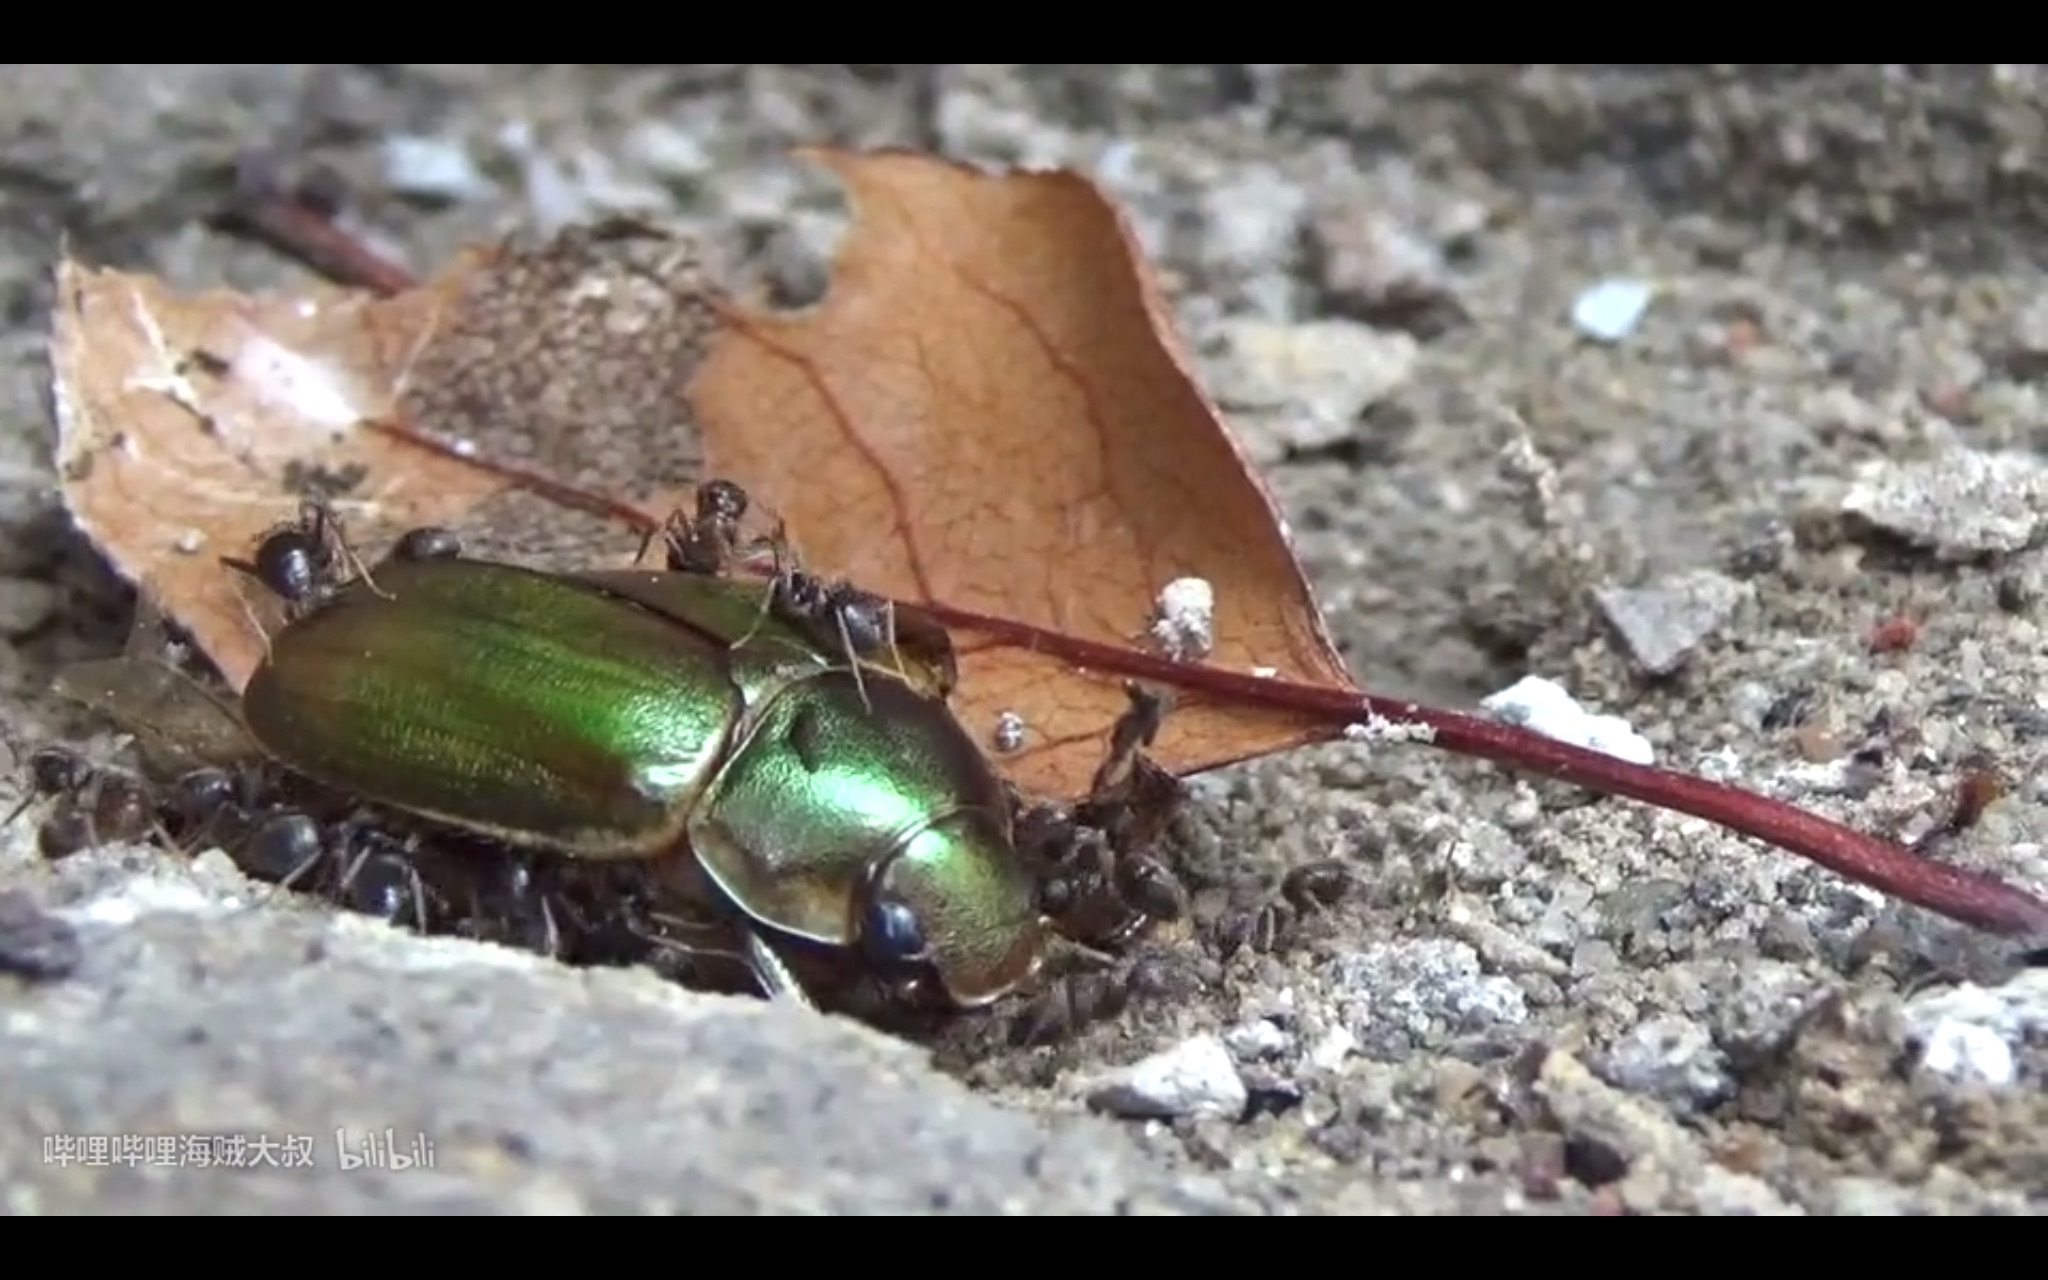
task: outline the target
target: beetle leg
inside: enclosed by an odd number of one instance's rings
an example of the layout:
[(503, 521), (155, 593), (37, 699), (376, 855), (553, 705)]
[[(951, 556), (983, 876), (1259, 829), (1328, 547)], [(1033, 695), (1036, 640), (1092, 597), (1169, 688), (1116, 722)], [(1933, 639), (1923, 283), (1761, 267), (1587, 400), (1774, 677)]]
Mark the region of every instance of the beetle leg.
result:
[(431, 851), (421, 872), (445, 898), (453, 891), (458, 905), (448, 908), (453, 934), (520, 950), (553, 959), (563, 959), (570, 946), (562, 921), (565, 915), (576, 924), (574, 906), (558, 901), (555, 887), (549, 879), (536, 873), (522, 851), (509, 849)]
[(691, 987), (707, 985), (707, 975), (690, 971), (701, 961), (720, 961), (744, 971), (758, 994), (766, 998), (791, 1000), (807, 1008), (814, 1005), (791, 969), (756, 930), (742, 923), (715, 917), (683, 916), (659, 909), (634, 913), (625, 926), (660, 953), (682, 962), (683, 974), (670, 973)]
[(786, 1002), (807, 1010), (815, 1010), (815, 1006), (785, 962), (769, 945), (757, 930), (742, 926), (747, 961), (766, 999)]

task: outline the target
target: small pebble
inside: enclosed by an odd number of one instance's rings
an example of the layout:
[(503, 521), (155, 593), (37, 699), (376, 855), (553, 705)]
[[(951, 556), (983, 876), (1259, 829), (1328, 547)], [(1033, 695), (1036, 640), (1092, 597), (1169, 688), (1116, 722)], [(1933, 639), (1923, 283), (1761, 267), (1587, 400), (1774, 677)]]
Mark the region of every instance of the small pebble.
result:
[(1648, 1096), (1684, 1111), (1702, 1111), (1731, 1096), (1735, 1085), (1726, 1060), (1707, 1028), (1685, 1017), (1661, 1016), (1644, 1020), (1620, 1039), (1607, 1056), (1605, 1076), (1618, 1087)]
[(82, 961), (83, 953), (76, 931), (66, 922), (41, 910), (30, 896), (18, 891), (0, 893), (0, 970), (36, 981), (50, 981), (68, 976)]
[(2026, 969), (1997, 988), (1966, 984), (1921, 994), (1908, 1003), (1906, 1013), (1909, 1038), (1919, 1046), (1921, 1068), (1959, 1082), (1976, 1082), (1998, 1087), (2013, 1084), (2018, 1077), (2017, 1050), (2030, 1037), (2048, 1036), (2048, 969)]
[(1596, 284), (1582, 292), (1574, 301), (1571, 311), (1571, 322), (1582, 334), (1597, 341), (1611, 343), (1620, 341), (1630, 335), (1640, 322), (1654, 296), (1654, 288), (1646, 282), (1629, 279), (1611, 279)]
[(1654, 763), (1655, 750), (1621, 718), (1588, 713), (1558, 683), (1528, 675), (1514, 685), (1483, 700), (1480, 706), (1496, 719), (1526, 728), (1541, 735), (1645, 766)]
[(1387, 211), (1349, 200), (1314, 214), (1308, 228), (1308, 242), (1314, 270), (1332, 310), (1376, 325), (1401, 328), (1420, 337), (1433, 336), (1465, 316), (1453, 291), (1454, 283), (1439, 246)]
[(1737, 607), (1754, 593), (1749, 585), (1712, 571), (1700, 570), (1672, 576), (1640, 588), (1603, 587), (1594, 593), (1597, 603), (1639, 667), (1646, 673), (1657, 677), (1670, 674), (1682, 667), (1701, 643), (1727, 620)]
[(27, 579), (0, 579), (0, 635), (18, 637), (35, 631), (47, 623), (57, 608), (59, 598), (57, 588), (50, 583)]
[(1528, 1016), (1526, 1001), (1518, 985), (1508, 977), (1485, 974), (1477, 950), (1465, 943), (1439, 937), (1378, 945), (1338, 956), (1328, 964), (1326, 973), (1344, 1010), (1345, 1022), (1356, 1041), (1376, 1049), (1409, 1047), (1450, 1036), (1474, 1033), (1493, 1026), (1521, 1024)]
[(1866, 466), (1842, 501), (1841, 510), (1847, 516), (1932, 552), (1944, 561), (1969, 561), (1985, 555), (2020, 551), (2035, 542), (2048, 515), (2048, 465), (2027, 452), (1990, 453), (1956, 447), (1934, 459), (1910, 462), (1879, 461)]
[(381, 149), (384, 184), (393, 192), (409, 197), (454, 203), (480, 199), (495, 193), (495, 184), (483, 173), (465, 145), (457, 140), (409, 135), (395, 135), (384, 139)]
[(1234, 1119), (1242, 1115), (1250, 1095), (1224, 1042), (1215, 1035), (1198, 1035), (1180, 1044), (1105, 1075), (1088, 1090), (1087, 1099), (1093, 1108), (1122, 1117), (1166, 1119), (1188, 1116), (1205, 1116)]
[(627, 133), (623, 148), (629, 156), (658, 175), (667, 178), (697, 178), (709, 171), (715, 162), (709, 150), (692, 132), (665, 121), (647, 121)]
[(1336, 1071), (1357, 1048), (1357, 1037), (1347, 1028), (1340, 1025), (1331, 1028), (1312, 1045), (1305, 1058), (1307, 1065), (1318, 1070)]
[(1207, 231), (1204, 256), (1213, 264), (1252, 279), (1273, 274), (1277, 265), (1285, 262), (1294, 254), (1309, 201), (1304, 188), (1269, 166), (1250, 165), (1237, 174), (1205, 185), (1200, 199)]
[(1254, 1018), (1233, 1026), (1224, 1033), (1224, 1042), (1239, 1062), (1251, 1062), (1280, 1057), (1293, 1047), (1293, 1036), (1268, 1018)]
[(2017, 1066), (2012, 1048), (1993, 1029), (1950, 1017), (1934, 1022), (1922, 1031), (1921, 1068), (1959, 1083), (1978, 1083), (1995, 1087), (2012, 1085), (2017, 1076)]
[(1218, 400), (1236, 413), (1232, 425), (1254, 461), (1277, 462), (1292, 452), (1328, 448), (1360, 438), (1366, 410), (1395, 396), (1414, 379), (1421, 348), (1410, 334), (1375, 329), (1350, 321), (1330, 320), (1291, 324), (1245, 318), (1224, 322), (1228, 351), (1213, 375)]

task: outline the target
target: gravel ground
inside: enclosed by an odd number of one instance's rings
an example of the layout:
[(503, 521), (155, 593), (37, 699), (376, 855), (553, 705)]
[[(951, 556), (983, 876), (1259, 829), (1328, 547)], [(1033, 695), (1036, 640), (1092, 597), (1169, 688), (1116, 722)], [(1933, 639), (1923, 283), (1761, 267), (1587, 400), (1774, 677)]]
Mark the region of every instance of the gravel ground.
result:
[[(967, 158), (1086, 166), (1132, 208), (1222, 397), (1276, 489), (1353, 668), (1374, 688), (1466, 706), (1533, 673), (1630, 722), (1660, 757), (1907, 837), (1940, 823), (1960, 772), (1988, 757), (2012, 791), (1941, 854), (2048, 887), (2044, 620), (2048, 329), (2039, 273), (2047, 90), (2036, 67), (1255, 67), (12, 66), (0, 81), (0, 389), (0, 710), (17, 751), (72, 726), (44, 693), (57, 665), (119, 644), (123, 599), (56, 507), (43, 345), (57, 251), (194, 284), (286, 284), (298, 269), (204, 227), (249, 142), (317, 156), (350, 181), (364, 226), (417, 267), (483, 237), (625, 207), (726, 236), (791, 285), (814, 284), (841, 217), (828, 181), (786, 161), (793, 142), (906, 143)], [(1012, 1051), (966, 1030), (930, 1054), (838, 1022), (391, 930), (251, 886), (221, 861), (115, 848), (43, 865), (21, 820), (0, 857), (0, 952), (16, 970), (78, 950), (67, 979), (0, 978), (0, 1186), (7, 1211), (66, 1211), (2027, 1212), (2048, 1200), (2048, 976), (1998, 945), (1702, 824), (1401, 746), (1341, 744), (1199, 778), (1179, 848), (1202, 911), (1309, 858), (1348, 861), (1362, 888), (1280, 955), (1216, 958), (1167, 936), (1164, 991), (1066, 1045)], [(232, 1133), (311, 1168), (202, 1168), (183, 1146), (108, 1165), (71, 1138)], [(384, 1131), (434, 1144), (432, 1171), (347, 1169), (334, 1141)], [(1555, 500), (1500, 460), (1523, 424)]]

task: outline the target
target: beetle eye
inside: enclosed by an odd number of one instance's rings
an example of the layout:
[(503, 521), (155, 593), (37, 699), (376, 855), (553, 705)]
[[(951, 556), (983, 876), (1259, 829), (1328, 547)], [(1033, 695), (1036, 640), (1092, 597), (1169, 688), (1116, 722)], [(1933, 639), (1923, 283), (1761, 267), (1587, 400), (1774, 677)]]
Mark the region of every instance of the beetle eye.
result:
[(902, 901), (879, 895), (865, 909), (860, 941), (869, 961), (879, 968), (894, 970), (912, 966), (925, 960), (927, 947), (922, 927), (913, 911)]

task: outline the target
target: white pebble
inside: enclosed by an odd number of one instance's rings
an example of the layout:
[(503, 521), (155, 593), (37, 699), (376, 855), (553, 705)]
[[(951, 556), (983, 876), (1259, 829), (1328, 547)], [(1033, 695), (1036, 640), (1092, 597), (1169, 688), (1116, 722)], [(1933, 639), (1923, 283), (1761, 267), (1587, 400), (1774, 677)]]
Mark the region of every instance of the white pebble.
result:
[(1173, 1047), (1105, 1075), (1088, 1090), (1088, 1103), (1097, 1109), (1128, 1118), (1172, 1118), (1188, 1116), (1240, 1117), (1248, 1103), (1249, 1093), (1226, 1046), (1216, 1035), (1197, 1035)]
[(1597, 283), (1579, 294), (1571, 307), (1571, 322), (1582, 334), (1601, 342), (1617, 342), (1627, 337), (1637, 326), (1654, 296), (1654, 288), (1646, 282), (1629, 279), (1611, 279)]
[(1357, 1048), (1357, 1038), (1346, 1026), (1338, 1025), (1330, 1028), (1309, 1050), (1306, 1060), (1310, 1067), (1325, 1071), (1336, 1071)]
[(2017, 1077), (2017, 1066), (2012, 1049), (1997, 1032), (1986, 1026), (1953, 1018), (1944, 1018), (1925, 1028), (1920, 1066), (1928, 1071), (1961, 1083), (1980, 1083), (1996, 1087), (2011, 1085)]
[(1560, 684), (1529, 675), (1514, 685), (1483, 700), (1480, 706), (1497, 720), (1529, 729), (1539, 734), (1644, 766), (1654, 763), (1655, 754), (1651, 744), (1619, 717), (1587, 713)]
[(1225, 1044), (1239, 1061), (1250, 1062), (1280, 1057), (1292, 1049), (1294, 1041), (1290, 1034), (1270, 1019), (1261, 1017), (1250, 1019), (1231, 1028), (1224, 1033)]
[(1909, 1002), (1906, 1012), (1908, 1035), (1920, 1048), (1920, 1066), (1928, 1072), (1963, 1082), (1979, 1082), (1997, 1087), (2012, 1085), (2018, 1077), (2017, 1047), (2030, 1039), (2048, 1034), (2048, 970), (2029, 968), (1994, 988), (1969, 983), (1922, 993)]

